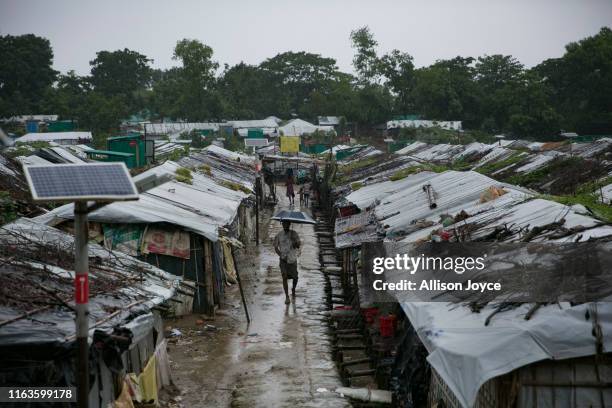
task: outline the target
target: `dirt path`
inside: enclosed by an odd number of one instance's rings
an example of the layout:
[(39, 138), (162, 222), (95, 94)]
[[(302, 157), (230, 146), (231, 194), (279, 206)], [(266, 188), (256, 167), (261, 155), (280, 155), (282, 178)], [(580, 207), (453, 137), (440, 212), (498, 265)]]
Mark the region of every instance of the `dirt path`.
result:
[[(304, 243), (299, 263), (299, 281), (295, 302), (288, 306), (284, 304), (284, 295), (277, 257), (272, 247), (272, 240), (281, 227), (279, 223), (269, 220), (273, 210), (264, 212), (261, 232), (262, 242), (258, 248), (250, 247), (239, 258), (241, 276), (246, 288), (252, 323), (247, 327), (237, 286), (230, 288), (226, 300), (227, 304), (216, 316), (214, 320), (193, 316), (175, 321), (168, 321), (166, 326), (180, 329), (183, 335), (175, 338), (170, 350), (174, 381), (182, 391), (181, 403), (187, 407), (349, 407), (350, 403), (333, 391), (341, 384), (330, 351), (330, 335), (322, 313), (325, 309), (323, 287), (324, 279), (319, 270), (317, 242), (312, 225), (293, 225)], [(290, 208), (284, 195), (274, 211)], [(277, 193), (282, 194), (284, 190), (279, 188)]]

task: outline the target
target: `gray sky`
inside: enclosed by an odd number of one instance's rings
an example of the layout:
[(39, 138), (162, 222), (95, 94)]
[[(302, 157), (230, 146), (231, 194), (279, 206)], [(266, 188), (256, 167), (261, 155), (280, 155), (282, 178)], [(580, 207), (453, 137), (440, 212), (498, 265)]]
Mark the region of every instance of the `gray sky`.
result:
[(211, 46), (218, 62), (232, 65), (241, 61), (255, 64), (280, 52), (304, 50), (335, 58), (341, 70), (352, 71), (351, 62), (353, 54), (349, 39), (350, 30), (368, 24), (379, 43), (379, 52), (383, 53), (394, 48), (413, 54), (416, 66), (428, 65), (438, 59), (499, 53), (513, 55), (529, 67), (547, 58), (561, 56), (567, 43), (597, 33), (602, 26), (612, 26), (612, 0), (299, 0), (145, 0), (0, 0), (0, 35), (33, 33), (50, 39), (55, 55), (54, 68), (63, 72), (73, 69), (80, 74), (89, 73), (89, 62), (99, 50), (134, 49), (153, 59), (155, 68), (166, 68), (177, 64), (171, 59), (174, 43), (183, 38), (195, 38)]

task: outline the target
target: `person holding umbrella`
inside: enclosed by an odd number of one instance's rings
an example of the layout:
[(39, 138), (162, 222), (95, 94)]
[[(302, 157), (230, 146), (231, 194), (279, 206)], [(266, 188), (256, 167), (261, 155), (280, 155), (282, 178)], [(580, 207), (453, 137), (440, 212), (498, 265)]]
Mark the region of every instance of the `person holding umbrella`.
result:
[(301, 242), (298, 233), (290, 228), (292, 223), (288, 220), (282, 220), (282, 224), (283, 230), (276, 235), (273, 243), (275, 251), (279, 256), (280, 262), (280, 267), (285, 295), (286, 295), (285, 304), (290, 304), (291, 302), (288, 292), (288, 279), (292, 279), (292, 296), (295, 297), (295, 291), (298, 281), (297, 260), (300, 252)]

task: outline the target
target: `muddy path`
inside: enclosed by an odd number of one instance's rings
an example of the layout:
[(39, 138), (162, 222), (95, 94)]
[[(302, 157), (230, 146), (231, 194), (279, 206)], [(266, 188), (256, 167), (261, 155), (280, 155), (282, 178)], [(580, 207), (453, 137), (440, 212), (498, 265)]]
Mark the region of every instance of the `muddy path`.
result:
[[(324, 314), (324, 278), (320, 271), (317, 241), (313, 227), (309, 225), (292, 225), (302, 239), (303, 247), (299, 262), (299, 280), (295, 300), (286, 306), (277, 257), (272, 247), (272, 239), (282, 228), (280, 223), (270, 220), (272, 213), (289, 207), (286, 197), (282, 196), (276, 208), (264, 211), (262, 217), (260, 246), (250, 245), (237, 255), (252, 322), (247, 326), (237, 285), (228, 288), (224, 307), (217, 312), (214, 318), (196, 315), (166, 322), (166, 329), (179, 329), (183, 335), (172, 338), (169, 349), (174, 381), (182, 392), (176, 404), (188, 407), (349, 407), (350, 403), (333, 390), (342, 385), (331, 355), (331, 338)], [(284, 190), (279, 188), (277, 193), (282, 194)]]

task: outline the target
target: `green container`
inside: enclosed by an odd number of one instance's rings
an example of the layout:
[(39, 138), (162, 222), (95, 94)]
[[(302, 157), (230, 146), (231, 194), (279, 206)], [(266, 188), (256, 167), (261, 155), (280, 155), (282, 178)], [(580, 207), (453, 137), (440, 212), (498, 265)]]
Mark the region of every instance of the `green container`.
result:
[(108, 151), (132, 154), (134, 157), (134, 162), (136, 167), (140, 167), (146, 165), (146, 145), (143, 137), (139, 134), (132, 134), (127, 136), (112, 137), (107, 139), (107, 151)]
[(247, 138), (255, 138), (262, 139), (264, 138), (264, 134), (263, 129), (248, 129)]
[(300, 145), (300, 148), (303, 153), (312, 154), (319, 154), (323, 152), (328, 149), (328, 146), (324, 144), (315, 144), (311, 145)]
[(85, 152), (88, 158), (92, 160), (104, 162), (124, 162), (129, 169), (137, 167), (136, 162), (135, 155), (131, 153), (125, 153), (113, 151), (99, 150), (89, 150)]
[(47, 127), (47, 131), (50, 132), (62, 132), (73, 131), (75, 128), (75, 124), (73, 121), (69, 120), (66, 120), (62, 121), (57, 121), (48, 123)]

